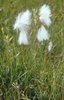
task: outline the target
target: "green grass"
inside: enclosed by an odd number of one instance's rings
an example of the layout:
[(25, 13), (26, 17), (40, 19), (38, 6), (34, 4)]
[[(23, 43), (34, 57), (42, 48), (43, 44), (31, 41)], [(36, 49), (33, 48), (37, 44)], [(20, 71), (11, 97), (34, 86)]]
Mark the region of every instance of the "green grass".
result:
[[(64, 0), (0, 0), (0, 100), (64, 100)], [(51, 52), (48, 52), (47, 49), (47, 43), (44, 42), (44, 45), (41, 45), (36, 39), (36, 35), (38, 27), (40, 27), (40, 23), (38, 22), (33, 21), (32, 27), (30, 31), (31, 44), (27, 46), (22, 46), (24, 45), (19, 46), (17, 42), (18, 35), (19, 34), (14, 31), (13, 30), (13, 25), (15, 21), (15, 19), (18, 13), (22, 11), (22, 10), (29, 9), (33, 11), (37, 9), (38, 10), (40, 6), (44, 4), (44, 3), (49, 4), (51, 8), (52, 12), (52, 20), (53, 22), (50, 28), (48, 28), (48, 32), (49, 31), (51, 35), (51, 39), (53, 43), (53, 48)], [(34, 14), (33, 17), (35, 17)]]

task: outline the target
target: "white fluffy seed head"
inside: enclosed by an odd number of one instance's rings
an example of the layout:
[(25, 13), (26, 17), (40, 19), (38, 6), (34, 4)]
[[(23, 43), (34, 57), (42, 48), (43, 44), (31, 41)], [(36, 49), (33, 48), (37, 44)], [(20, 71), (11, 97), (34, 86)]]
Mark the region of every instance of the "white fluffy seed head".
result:
[(49, 6), (45, 4), (39, 9), (39, 17), (40, 21), (44, 23), (45, 25), (50, 26), (51, 22), (51, 18), (50, 20), (51, 15), (51, 11)]
[(39, 42), (43, 41), (44, 40), (49, 40), (49, 36), (48, 32), (43, 25), (42, 27), (41, 25), (41, 29), (40, 27), (37, 34), (37, 38)]
[(50, 52), (52, 48), (53, 45), (51, 41), (50, 41), (48, 45), (48, 51)]
[(27, 32), (25, 31), (21, 31), (19, 34), (18, 43), (19, 45), (23, 44), (24, 45), (28, 45), (28, 39)]
[(40, 27), (37, 34), (37, 38), (39, 42), (43, 41), (44, 40), (49, 40), (49, 36), (48, 32), (43, 25), (42, 27), (41, 25), (41, 29)]
[(27, 30), (31, 24), (31, 17), (32, 13), (28, 10), (27, 10), (24, 12), (19, 13), (16, 19), (14, 26), (14, 30), (17, 30), (22, 31), (23, 30)]

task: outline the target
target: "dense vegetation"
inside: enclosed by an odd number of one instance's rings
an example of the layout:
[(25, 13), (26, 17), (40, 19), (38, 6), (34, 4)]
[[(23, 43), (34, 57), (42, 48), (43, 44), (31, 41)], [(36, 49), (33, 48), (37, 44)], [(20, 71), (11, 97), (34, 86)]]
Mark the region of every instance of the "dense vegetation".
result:
[[(0, 0), (0, 100), (64, 100), (64, 0)], [(48, 52), (47, 47), (47, 42), (43, 41), (45, 42), (43, 44), (38, 42), (36, 38), (36, 34), (38, 29), (38, 26), (39, 28), (41, 23), (40, 23), (37, 16), (36, 10), (38, 11), (39, 8), (45, 3), (49, 5), (50, 5), (52, 13), (52, 19), (53, 23), (52, 23), (51, 27), (47, 28), (50, 33), (52, 42), (53, 42), (53, 47), (51, 51), (52, 52)], [(25, 10), (28, 9), (32, 11), (33, 13), (33, 21), (29, 35), (31, 42), (28, 46), (24, 46), (24, 45), (19, 46), (17, 42), (18, 34), (17, 32), (13, 30), (13, 25), (15, 21), (15, 19), (19, 12)]]

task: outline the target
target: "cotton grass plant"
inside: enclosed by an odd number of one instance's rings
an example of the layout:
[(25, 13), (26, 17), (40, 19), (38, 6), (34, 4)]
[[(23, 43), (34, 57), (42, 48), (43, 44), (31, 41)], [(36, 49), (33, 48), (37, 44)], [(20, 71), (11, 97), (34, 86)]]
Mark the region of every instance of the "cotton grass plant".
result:
[(24, 12), (19, 13), (16, 19), (14, 26), (14, 30), (16, 30), (20, 32), (19, 35), (18, 41), (19, 45), (23, 44), (27, 45), (28, 43), (28, 32), (27, 32), (31, 24), (31, 15), (32, 15), (30, 11), (28, 10), (27, 10)]
[[(6, 0), (6, 2), (1, 0), (0, 2), (0, 6), (2, 10), (0, 10), (0, 100), (64, 100), (64, 33), (63, 35), (64, 27), (64, 18), (63, 14), (64, 6), (64, 1), (60, 0), (46, 0), (48, 1), (42, 0), (44, 1), (40, 0), (34, 1), (28, 0), (25, 4), (25, 0), (14, 0), (16, 1), (10, 0)], [(26, 31), (22, 30), (24, 32), (26, 32), (28, 39), (29, 45), (25, 46), (27, 45), (23, 44), (24, 42), (20, 45), (19, 44), (17, 41), (18, 41), (18, 36), (19, 36), (21, 31), (19, 30), (13, 30), (13, 26), (19, 13), (23, 14), (27, 9), (31, 12), (32, 12), (32, 22), (28, 27)], [(47, 23), (47, 25), (43, 22), (40, 21), (39, 16), (39, 10), (46, 2), (46, 7), (48, 7), (49, 5), (51, 12), (52, 10), (52, 17), (51, 15), (52, 20), (50, 21), (54, 22), (49, 25)], [(41, 27), (41, 26), (45, 27), (46, 32), (49, 34), (49, 38), (48, 40), (44, 40), (40, 42), (38, 41), (37, 37), (38, 31)]]

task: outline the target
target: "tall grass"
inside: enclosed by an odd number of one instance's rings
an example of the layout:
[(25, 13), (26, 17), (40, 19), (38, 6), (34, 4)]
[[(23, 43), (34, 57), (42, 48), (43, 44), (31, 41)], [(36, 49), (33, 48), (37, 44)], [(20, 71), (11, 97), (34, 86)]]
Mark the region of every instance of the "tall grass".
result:
[[(64, 0), (0, 0), (0, 100), (64, 100)], [(22, 46), (24, 45), (19, 46), (17, 42), (18, 35), (19, 34), (14, 31), (13, 30), (13, 26), (15, 19), (15, 18), (19, 12), (23, 11), (21, 10), (29, 9), (33, 11), (35, 13), (36, 9), (38, 12), (39, 7), (44, 4), (44, 3), (49, 4), (51, 8), (52, 12), (52, 20), (53, 22), (50, 28), (47, 29), (49, 30), (51, 37), (51, 39), (53, 43), (53, 48), (51, 52), (48, 52), (47, 49), (47, 44), (45, 41), (42, 45), (37, 41), (36, 36), (37, 30), (40, 25), (39, 21), (35, 21), (39, 19), (35, 16), (33, 14), (33, 18), (35, 17), (35, 20), (33, 19), (33, 23), (31, 28), (30, 33), (31, 44), (27, 46)]]

